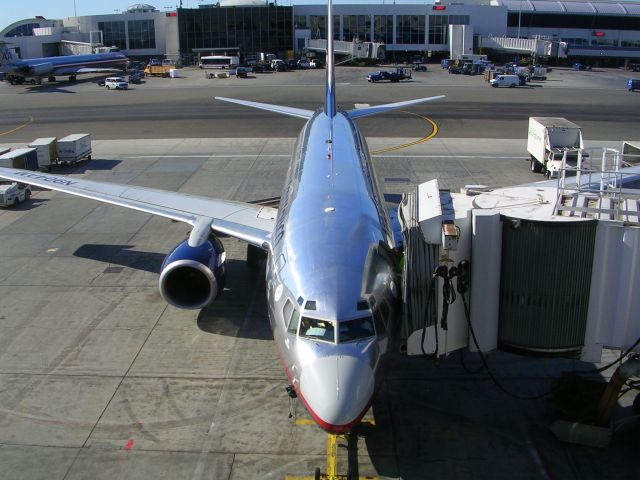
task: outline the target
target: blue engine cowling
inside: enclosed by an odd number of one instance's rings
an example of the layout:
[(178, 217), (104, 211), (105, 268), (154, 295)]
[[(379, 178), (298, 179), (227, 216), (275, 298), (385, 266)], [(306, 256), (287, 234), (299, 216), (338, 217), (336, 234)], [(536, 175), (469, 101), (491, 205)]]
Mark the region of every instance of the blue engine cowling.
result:
[(188, 239), (181, 242), (165, 259), (162, 265), (159, 281), (160, 292), (166, 302), (179, 308), (188, 309), (199, 309), (205, 307), (216, 299), (223, 290), (226, 275), (225, 254), (223, 246), (219, 239), (211, 234), (208, 240), (203, 244), (197, 247), (188, 246)]

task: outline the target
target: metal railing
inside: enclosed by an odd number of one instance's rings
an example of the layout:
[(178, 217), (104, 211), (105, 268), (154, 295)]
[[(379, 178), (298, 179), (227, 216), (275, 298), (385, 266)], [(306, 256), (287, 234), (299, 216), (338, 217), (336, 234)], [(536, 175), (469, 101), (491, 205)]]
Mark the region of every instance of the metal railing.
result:
[[(600, 155), (590, 155), (589, 165), (585, 165), (583, 153), (579, 152), (576, 166), (567, 165), (567, 151), (563, 156), (562, 165), (558, 172), (557, 195), (555, 214), (560, 215), (564, 212), (597, 218), (605, 218), (613, 220), (629, 221), (637, 224), (640, 220), (640, 190), (636, 188), (625, 188), (632, 181), (640, 181), (640, 172), (626, 172), (622, 166), (629, 161), (629, 155), (623, 155), (617, 150), (610, 148), (604, 148)], [(599, 167), (593, 167), (597, 157), (600, 161)], [(581, 199), (587, 206), (577, 205)], [(564, 202), (569, 199), (573, 199), (572, 205)]]

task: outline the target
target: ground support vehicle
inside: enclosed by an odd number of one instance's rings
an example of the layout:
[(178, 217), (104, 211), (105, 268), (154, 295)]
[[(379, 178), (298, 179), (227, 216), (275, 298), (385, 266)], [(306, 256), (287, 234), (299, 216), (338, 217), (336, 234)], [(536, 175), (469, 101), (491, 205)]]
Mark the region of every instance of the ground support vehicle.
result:
[(7, 207), (15, 205), (29, 199), (31, 195), (31, 190), (30, 186), (22, 183), (12, 182), (0, 181), (0, 207)]
[(411, 67), (397, 67), (395, 71), (380, 71), (371, 73), (367, 75), (367, 81), (374, 83), (380, 81), (388, 80), (393, 83), (396, 83), (402, 80), (411, 79), (412, 77), (411, 73), (412, 71)]
[(145, 75), (143, 70), (130, 70), (129, 73), (129, 77), (128, 79), (129, 83), (134, 84), (141, 84), (143, 80)]
[(32, 170), (34, 171), (38, 169), (38, 160), (36, 150), (35, 148), (19, 148), (0, 155), (0, 167)]
[(547, 78), (547, 72), (548, 72), (547, 68), (539, 66), (533, 66), (535, 67), (531, 67), (531, 79), (536, 80), (546, 80)]
[(127, 90), (130, 84), (122, 77), (109, 77), (105, 79), (105, 86), (107, 89), (120, 90)]
[(58, 161), (62, 164), (72, 165), (84, 159), (91, 160), (92, 147), (90, 134), (72, 134), (58, 140)]
[(580, 63), (575, 63), (572, 67), (576, 70), (590, 70), (592, 69), (591, 65), (587, 65)]
[(584, 146), (580, 127), (574, 123), (560, 117), (529, 117), (529, 123), (527, 145), (527, 151), (530, 155), (531, 171), (538, 173), (543, 173), (549, 178), (555, 177), (564, 164), (574, 165), (588, 156), (583, 150)]
[(640, 90), (640, 79), (628, 79), (627, 83), (627, 87), (628, 91)]
[(167, 78), (170, 74), (170, 70), (175, 67), (167, 65), (150, 65), (145, 68), (144, 72), (145, 76), (158, 76)]
[(521, 79), (516, 75), (500, 74), (497, 75), (491, 80), (489, 82), (492, 87), (510, 87), (512, 88), (521, 85)]
[(53, 164), (57, 163), (58, 158), (57, 149), (57, 141), (56, 137), (49, 137), (45, 138), (39, 138), (30, 143), (28, 147), (36, 149), (38, 168), (41, 171), (50, 171)]

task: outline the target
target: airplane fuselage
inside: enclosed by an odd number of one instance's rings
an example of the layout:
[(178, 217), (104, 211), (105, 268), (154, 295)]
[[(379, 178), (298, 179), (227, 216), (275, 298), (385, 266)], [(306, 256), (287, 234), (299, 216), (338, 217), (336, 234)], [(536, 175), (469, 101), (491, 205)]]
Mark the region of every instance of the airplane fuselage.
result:
[[(395, 285), (392, 265), (387, 264), (381, 269), (374, 264), (381, 259), (371, 253), (382, 245), (386, 248), (393, 246), (391, 226), (365, 141), (353, 121), (340, 111), (332, 119), (323, 112), (318, 112), (307, 122), (296, 143), (277, 217), (266, 274), (270, 321), (282, 363), (299, 396), (309, 412), (322, 428), (333, 433), (349, 431), (365, 414), (372, 401), (381, 358), (387, 349), (389, 322), (394, 310)], [(375, 301), (363, 293), (363, 286), (376, 284)]]
[(102, 53), (81, 55), (72, 55), (29, 59), (23, 60), (14, 60), (10, 63), (3, 66), (3, 70), (19, 75), (26, 76), (43, 77), (61, 75), (77, 75), (83, 69), (110, 69), (125, 68), (128, 63), (128, 58), (123, 54), (119, 52)]

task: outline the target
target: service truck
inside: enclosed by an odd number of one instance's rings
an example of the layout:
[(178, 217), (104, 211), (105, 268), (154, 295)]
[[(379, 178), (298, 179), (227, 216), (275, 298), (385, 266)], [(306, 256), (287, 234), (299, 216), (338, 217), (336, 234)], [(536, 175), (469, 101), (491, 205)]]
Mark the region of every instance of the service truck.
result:
[(22, 183), (4, 181), (0, 181), (0, 206), (3, 207), (13, 206), (30, 198), (31, 194), (31, 190), (30, 186)]
[(530, 155), (531, 171), (538, 173), (543, 173), (549, 178), (555, 177), (563, 166), (563, 161), (570, 165), (575, 165), (580, 160), (587, 157), (584, 147), (580, 126), (561, 117), (529, 117), (527, 151)]
[(57, 137), (47, 137), (45, 138), (40, 138), (36, 139), (27, 146), (36, 149), (38, 169), (42, 171), (50, 171), (53, 164), (57, 163), (58, 158), (57, 149)]
[(72, 134), (58, 140), (57, 145), (57, 152), (59, 164), (74, 164), (84, 159), (91, 160), (92, 147), (90, 134)]

